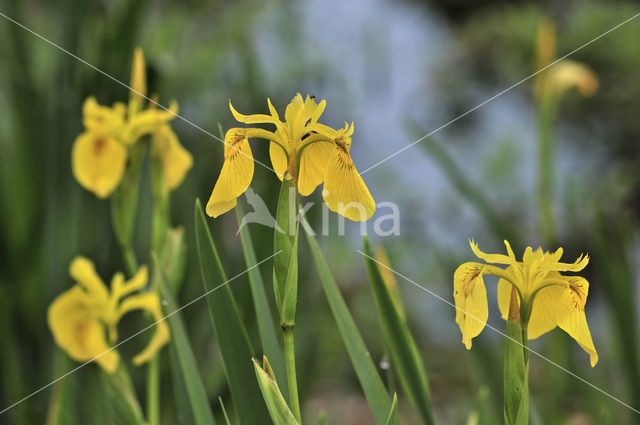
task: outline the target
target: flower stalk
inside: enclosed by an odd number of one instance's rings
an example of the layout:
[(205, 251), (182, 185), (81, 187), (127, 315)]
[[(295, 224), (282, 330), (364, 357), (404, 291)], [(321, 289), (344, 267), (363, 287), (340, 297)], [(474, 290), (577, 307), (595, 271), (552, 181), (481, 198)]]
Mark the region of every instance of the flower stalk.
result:
[(506, 425), (528, 425), (529, 400), (528, 391), (528, 353), (527, 327), (526, 320), (522, 320), (521, 310), (526, 310), (518, 306), (519, 302), (517, 293), (513, 287), (511, 294), (508, 317), (506, 325), (506, 334), (504, 368), (504, 413)]
[(298, 266), (297, 250), (298, 244), (298, 196), (296, 188), (297, 183), (294, 173), (286, 172), (280, 193), (276, 216), (276, 228), (274, 238), (274, 253), (278, 253), (274, 259), (274, 292), (280, 316), (280, 321), (283, 334), (285, 366), (290, 408), (297, 421), (301, 423), (301, 415), (299, 401), (295, 356), (294, 332), (295, 326), (295, 313), (297, 304)]

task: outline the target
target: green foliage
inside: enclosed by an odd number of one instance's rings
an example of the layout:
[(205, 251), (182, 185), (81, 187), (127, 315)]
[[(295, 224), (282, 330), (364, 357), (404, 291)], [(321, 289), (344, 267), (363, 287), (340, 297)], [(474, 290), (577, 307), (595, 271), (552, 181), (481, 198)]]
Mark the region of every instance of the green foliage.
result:
[(256, 377), (274, 425), (300, 425), (289, 408), (279, 388), (269, 364), (267, 358), (263, 356), (263, 367), (259, 366), (255, 359), (253, 361)]
[(433, 425), (434, 421), (431, 407), (427, 376), (420, 354), (406, 322), (403, 318), (381, 273), (377, 263), (374, 259), (369, 240), (365, 235), (364, 240), (364, 251), (369, 280), (376, 304), (379, 318), (387, 345), (390, 352), (393, 366), (399, 377), (405, 392), (414, 408), (419, 412), (424, 424)]
[[(262, 349), (266, 357), (272, 359), (270, 363), (274, 371), (274, 375), (282, 381), (285, 375), (284, 366), (284, 360), (281, 348), (279, 344), (272, 314), (267, 297), (264, 284), (260, 270), (256, 267), (257, 261), (248, 227), (244, 225), (240, 230), (240, 234), (245, 261), (245, 265), (249, 269), (248, 275), (256, 317)], [(236, 211), (239, 223), (243, 213), (242, 208), (238, 204)], [(285, 399), (288, 395), (286, 386), (282, 389)]]
[[(197, 368), (197, 363), (195, 359), (178, 304), (173, 298), (165, 278), (161, 274), (160, 279), (163, 297), (166, 301), (167, 318), (171, 333), (170, 345), (172, 353), (172, 362), (175, 390), (179, 394), (184, 387), (186, 397), (180, 397), (176, 400), (178, 411), (181, 415), (188, 414), (195, 425), (214, 425), (215, 421), (210, 408), (207, 394), (199, 372)], [(188, 402), (188, 407), (183, 403)]]
[(211, 292), (207, 297), (210, 317), (222, 356), (224, 366), (235, 410), (242, 423), (251, 424), (265, 423), (268, 414), (260, 396), (260, 392), (251, 370), (251, 359), (254, 354), (245, 328), (236, 305), (235, 299), (227, 283), (227, 279), (211, 236), (205, 216), (198, 199), (195, 206), (195, 217), (196, 239), (203, 283), (205, 291)]
[(384, 425), (387, 421), (392, 404), (392, 400), (386, 390), (374, 363), (360, 333), (339, 289), (323, 254), (315, 238), (308, 230), (309, 226), (303, 226), (306, 232), (307, 240), (320, 278), (335, 321), (344, 343), (367, 400), (378, 425)]

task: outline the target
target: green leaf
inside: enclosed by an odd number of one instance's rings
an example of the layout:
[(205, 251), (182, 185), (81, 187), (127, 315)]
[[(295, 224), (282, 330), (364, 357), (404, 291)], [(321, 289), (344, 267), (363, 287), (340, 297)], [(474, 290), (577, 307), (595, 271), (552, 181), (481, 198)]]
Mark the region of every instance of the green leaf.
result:
[[(74, 393), (77, 389), (73, 379), (63, 379), (56, 383), (52, 388), (47, 414), (46, 425), (73, 425), (78, 423), (77, 413), (74, 404)], [(60, 350), (55, 350), (54, 356), (55, 376), (59, 376), (65, 374), (73, 367), (69, 358), (66, 354)]]
[(333, 315), (355, 371), (376, 421), (377, 425), (385, 425), (392, 405), (391, 398), (387, 392), (367, 349), (360, 333), (332, 275), (330, 269), (318, 244), (310, 230), (309, 224), (303, 223), (309, 245)]
[[(298, 207), (298, 200), (296, 188), (293, 180), (284, 178), (281, 186), (276, 214), (276, 228), (274, 231), (274, 253), (279, 252), (281, 253), (274, 258), (274, 292), (281, 322), (285, 322), (285, 318), (283, 308), (283, 304), (290, 270), (290, 266), (294, 261), (297, 266), (297, 248), (295, 250), (298, 233), (297, 219)], [(288, 288), (290, 292), (294, 288)]]
[(389, 413), (389, 415), (386, 422), (386, 425), (392, 425), (396, 424), (397, 418), (397, 395), (398, 394), (394, 393), (391, 409)]
[(208, 397), (199, 372), (197, 366), (185, 328), (181, 313), (178, 311), (179, 307), (173, 297), (169, 288), (166, 280), (160, 271), (156, 261), (155, 272), (160, 274), (160, 280), (162, 291), (162, 296), (166, 301), (169, 326), (171, 333), (170, 344), (173, 352), (172, 359), (177, 360), (177, 365), (172, 360), (172, 367), (177, 369), (174, 378), (179, 378), (181, 382), (176, 382), (177, 386), (184, 386), (190, 407), (190, 411), (195, 425), (214, 425), (215, 421), (211, 412)]
[(221, 397), (219, 396), (218, 398), (225, 420), (226, 425), (231, 425), (226, 409)]
[[(203, 282), (206, 292), (212, 291), (207, 297), (210, 316), (221, 353), (225, 372), (235, 410), (242, 424), (259, 424), (268, 423), (268, 413), (266, 407), (261, 399), (260, 390), (251, 370), (251, 360), (253, 356), (253, 350), (236, 304), (235, 299), (227, 283), (227, 279), (215, 246), (200, 202), (196, 199), (195, 210), (195, 223), (197, 248)], [(214, 290), (221, 285), (220, 290)]]
[(299, 425), (287, 404), (280, 391), (269, 364), (267, 358), (263, 356), (263, 363), (264, 369), (259, 366), (255, 359), (253, 361), (256, 378), (262, 392), (263, 397), (268, 409), (272, 420), (275, 425)]
[(365, 235), (364, 240), (364, 250), (369, 280), (376, 304), (377, 310), (394, 368), (397, 372), (404, 390), (412, 405), (419, 413), (422, 419), (422, 423), (430, 425), (434, 424), (429, 395), (427, 375), (414, 339), (385, 282), (377, 263), (374, 259), (369, 240)]
[(504, 375), (504, 412), (506, 425), (527, 425), (529, 416), (528, 373), (528, 363), (525, 359), (522, 342), (522, 329), (518, 320), (507, 320), (506, 331), (507, 338), (505, 342)]
[(99, 369), (101, 384), (101, 394), (103, 401), (104, 409), (108, 412), (107, 417), (115, 423), (126, 425), (143, 425), (146, 423), (139, 403), (136, 396), (125, 367), (122, 363), (115, 374), (106, 373), (102, 368)]
[(120, 184), (111, 196), (111, 214), (112, 222), (117, 241), (121, 247), (127, 247), (131, 245), (138, 203), (139, 185), (142, 165), (146, 148), (144, 144), (138, 144), (132, 148), (130, 159), (130, 164), (126, 171)]
[[(257, 261), (251, 237), (247, 226), (242, 226), (240, 233), (246, 267), (250, 269), (248, 275), (257, 321), (259, 335), (264, 353), (270, 359), (276, 378), (282, 382), (285, 377), (284, 359), (274, 323), (274, 321), (266, 294), (265, 287), (260, 270), (256, 267)], [(242, 208), (238, 204), (236, 211), (239, 223), (244, 213)], [(282, 389), (285, 399), (288, 399), (288, 393), (286, 385)]]

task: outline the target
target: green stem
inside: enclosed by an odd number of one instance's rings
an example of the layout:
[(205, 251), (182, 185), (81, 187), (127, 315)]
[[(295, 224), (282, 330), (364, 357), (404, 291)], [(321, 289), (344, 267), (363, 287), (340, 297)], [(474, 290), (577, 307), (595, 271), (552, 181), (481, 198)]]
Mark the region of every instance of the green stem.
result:
[(553, 204), (554, 170), (553, 164), (554, 154), (554, 145), (552, 131), (552, 124), (555, 107), (549, 102), (545, 102), (538, 107), (538, 131), (539, 135), (538, 158), (538, 175), (537, 200), (541, 230), (543, 237), (545, 243), (550, 244), (554, 241), (556, 234), (555, 220), (553, 210)]
[(128, 272), (129, 276), (135, 275), (138, 269), (138, 263), (133, 249), (131, 245), (121, 247), (124, 262)]
[(289, 393), (290, 408), (298, 423), (301, 423), (301, 416), (299, 402), (297, 379), (295, 361), (294, 334), (294, 326), (283, 327), (284, 344), (285, 364), (287, 382)]
[(149, 425), (159, 425), (160, 421), (159, 420), (159, 355), (155, 355), (150, 361), (147, 367), (147, 417)]

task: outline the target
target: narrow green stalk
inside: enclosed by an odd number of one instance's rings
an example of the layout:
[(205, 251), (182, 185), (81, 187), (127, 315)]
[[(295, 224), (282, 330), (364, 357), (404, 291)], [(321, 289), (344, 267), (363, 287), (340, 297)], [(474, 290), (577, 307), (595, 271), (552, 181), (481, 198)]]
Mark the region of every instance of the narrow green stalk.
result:
[(157, 355), (151, 359), (147, 367), (147, 415), (148, 425), (159, 425), (159, 356)]
[(295, 361), (294, 334), (294, 326), (287, 326), (283, 328), (285, 363), (285, 364), (290, 406), (292, 412), (298, 422), (301, 423), (301, 416), (299, 402), (297, 379)]
[[(165, 241), (170, 228), (169, 219), (169, 191), (165, 181), (164, 170), (158, 158), (151, 156), (151, 176), (152, 196), (153, 202), (152, 207), (151, 256), (156, 255), (161, 255)], [(147, 369), (147, 418), (150, 425), (159, 425), (160, 376), (159, 357), (159, 352), (149, 363)], [(152, 317), (148, 318), (153, 321)]]
[(123, 259), (129, 275), (134, 276), (138, 269), (138, 263), (133, 249), (131, 245), (121, 247), (122, 251)]
[(539, 138), (538, 153), (538, 176), (537, 199), (540, 224), (544, 242), (548, 244), (553, 243), (556, 236), (556, 227), (553, 209), (554, 169), (553, 165), (554, 161), (554, 145), (552, 132), (553, 112), (555, 109), (550, 102), (546, 102), (538, 106), (538, 134)]
[(528, 425), (529, 421), (528, 364), (528, 344), (526, 327), (527, 327), (529, 306), (525, 303), (518, 309), (518, 297), (514, 287), (511, 293), (509, 312), (505, 333), (507, 337), (505, 344), (504, 367), (504, 416), (506, 425)]

